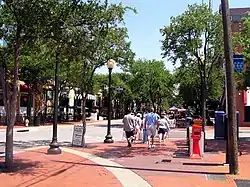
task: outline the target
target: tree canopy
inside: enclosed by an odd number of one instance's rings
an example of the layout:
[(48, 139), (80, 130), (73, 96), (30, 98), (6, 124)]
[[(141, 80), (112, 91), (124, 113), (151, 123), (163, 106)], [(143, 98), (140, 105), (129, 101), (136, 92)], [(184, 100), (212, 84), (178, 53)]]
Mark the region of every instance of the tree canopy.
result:
[[(181, 77), (188, 82), (180, 84), (181, 89), (188, 85), (194, 85), (191, 90), (196, 99), (200, 94), (200, 102), (202, 106), (203, 116), (203, 121), (205, 121), (206, 100), (212, 89), (215, 80), (219, 79), (221, 81), (219, 85), (223, 82), (219, 60), (223, 53), (222, 42), (222, 24), (221, 17), (218, 13), (214, 13), (211, 7), (203, 3), (201, 4), (197, 4), (189, 5), (187, 10), (179, 16), (172, 17), (169, 25), (160, 30), (164, 38), (162, 44), (163, 57), (167, 58), (175, 64), (178, 60), (180, 63), (179, 72), (181, 72), (179, 76), (183, 76)], [(189, 80), (185, 78), (190, 77)]]

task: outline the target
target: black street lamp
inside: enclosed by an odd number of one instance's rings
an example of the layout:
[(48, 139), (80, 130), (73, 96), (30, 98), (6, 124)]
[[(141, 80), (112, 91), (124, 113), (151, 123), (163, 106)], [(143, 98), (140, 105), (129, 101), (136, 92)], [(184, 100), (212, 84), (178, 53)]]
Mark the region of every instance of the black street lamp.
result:
[(111, 130), (111, 113), (112, 109), (111, 96), (111, 77), (112, 69), (114, 68), (115, 62), (114, 60), (110, 59), (109, 61), (108, 59), (107, 66), (109, 70), (109, 86), (108, 90), (109, 88), (108, 101), (108, 118), (107, 131), (107, 135), (105, 137), (104, 143), (112, 143), (115, 141), (112, 139)]
[(52, 141), (50, 145), (50, 147), (47, 151), (48, 154), (61, 154), (61, 148), (60, 150), (59, 145), (57, 139), (57, 130), (58, 112), (58, 100), (59, 84), (59, 80), (58, 76), (59, 72), (59, 54), (60, 53), (56, 52), (56, 60), (55, 77), (55, 87), (54, 104), (54, 113), (53, 130), (53, 134)]

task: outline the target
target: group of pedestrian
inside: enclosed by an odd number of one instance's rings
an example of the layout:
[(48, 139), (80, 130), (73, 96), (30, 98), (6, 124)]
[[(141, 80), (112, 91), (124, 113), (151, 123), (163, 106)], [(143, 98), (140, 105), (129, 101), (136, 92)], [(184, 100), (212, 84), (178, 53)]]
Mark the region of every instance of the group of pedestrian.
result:
[(147, 144), (149, 149), (155, 147), (154, 141), (157, 134), (159, 135), (159, 142), (165, 141), (166, 137), (167, 137), (170, 130), (168, 121), (163, 114), (157, 115), (159, 114), (155, 113), (153, 108), (151, 108), (149, 112), (149, 113), (146, 114), (144, 119), (142, 119), (142, 115), (140, 113), (136, 114), (132, 113), (134, 112), (129, 111), (127, 115), (124, 116), (123, 121), (124, 129), (126, 137), (128, 143), (128, 147), (131, 147), (133, 142), (140, 140), (143, 137), (141, 136), (146, 137), (147, 141)]

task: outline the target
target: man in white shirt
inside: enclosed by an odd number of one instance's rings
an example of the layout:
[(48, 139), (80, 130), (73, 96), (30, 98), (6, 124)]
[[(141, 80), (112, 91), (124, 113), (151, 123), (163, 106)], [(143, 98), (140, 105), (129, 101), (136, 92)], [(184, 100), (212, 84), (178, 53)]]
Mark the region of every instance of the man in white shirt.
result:
[(141, 115), (142, 114), (138, 113), (136, 115), (136, 121), (135, 136), (135, 140), (139, 140), (140, 138), (141, 131), (142, 127), (142, 122)]

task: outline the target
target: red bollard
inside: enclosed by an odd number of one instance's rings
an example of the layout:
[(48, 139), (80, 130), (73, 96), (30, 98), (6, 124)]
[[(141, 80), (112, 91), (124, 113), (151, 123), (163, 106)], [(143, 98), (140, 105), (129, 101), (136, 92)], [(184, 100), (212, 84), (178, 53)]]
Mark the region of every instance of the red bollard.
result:
[(201, 158), (202, 156), (200, 142), (202, 134), (202, 126), (198, 125), (193, 125), (192, 130), (192, 134), (191, 138), (192, 138), (191, 144), (192, 142), (190, 156), (192, 158)]

